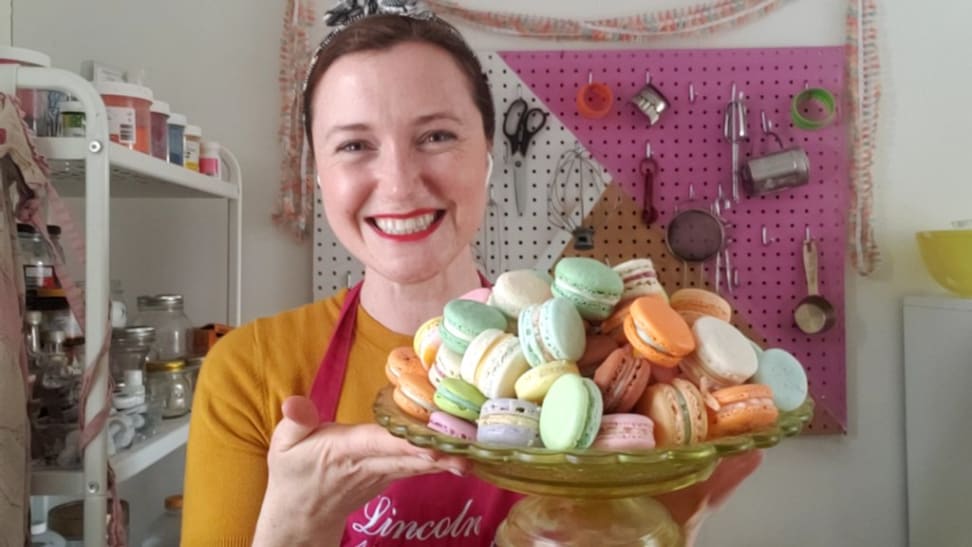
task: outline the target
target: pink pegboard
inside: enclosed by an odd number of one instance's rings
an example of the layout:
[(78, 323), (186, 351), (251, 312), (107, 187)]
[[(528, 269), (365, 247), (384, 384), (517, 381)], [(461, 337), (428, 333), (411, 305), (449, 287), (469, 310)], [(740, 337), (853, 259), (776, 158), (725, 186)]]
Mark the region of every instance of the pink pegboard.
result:
[[(710, 50), (632, 50), (500, 52), (503, 59), (576, 137), (613, 176), (615, 183), (640, 202), (644, 191), (638, 169), (648, 141), (661, 170), (654, 190), (660, 228), (671, 218), (677, 203), (688, 198), (688, 185), (693, 184), (698, 199), (715, 200), (718, 185), (729, 191), (731, 177), (730, 146), (722, 137), (723, 112), (733, 83), (745, 94), (749, 113), (750, 142), (740, 147), (743, 159), (773, 149), (760, 129), (760, 111), (765, 111), (786, 146), (801, 145), (811, 160), (810, 185), (770, 196), (743, 199), (723, 215), (732, 224), (730, 249), (733, 264), (739, 271), (739, 286), (725, 296), (773, 346), (785, 348), (800, 358), (808, 372), (812, 393), (817, 403), (817, 416), (810, 430), (817, 433), (840, 432), (847, 429), (844, 283), (844, 251), (847, 245), (845, 223), (848, 204), (848, 166), (846, 128), (838, 114), (833, 125), (818, 131), (798, 130), (790, 122), (789, 110), (792, 97), (807, 85), (832, 90), (840, 105), (844, 88), (844, 49), (840, 47)], [(800, 244), (808, 227), (820, 248), (820, 288), (837, 310), (837, 323), (829, 332), (807, 337), (793, 326), (792, 309), (806, 293)], [(615, 97), (614, 110), (605, 118), (594, 122), (580, 117), (575, 108), (576, 92), (589, 78), (610, 85)], [(644, 84), (647, 70), (653, 83), (665, 93), (672, 106), (654, 128), (629, 100)], [(764, 247), (760, 234), (764, 225), (773, 243)], [(689, 103), (689, 84), (695, 88), (695, 103)]]

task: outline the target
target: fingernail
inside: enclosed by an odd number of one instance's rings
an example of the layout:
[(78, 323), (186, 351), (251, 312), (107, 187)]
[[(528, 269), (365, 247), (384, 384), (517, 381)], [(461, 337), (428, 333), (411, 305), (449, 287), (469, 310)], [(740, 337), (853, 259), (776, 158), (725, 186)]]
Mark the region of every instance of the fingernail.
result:
[(446, 470), (452, 474), (458, 477), (464, 477), (464, 473), (459, 469), (457, 468), (449, 468)]
[(431, 454), (425, 453), (419, 453), (418, 457), (428, 462), (432, 463), (436, 462), (435, 461)]

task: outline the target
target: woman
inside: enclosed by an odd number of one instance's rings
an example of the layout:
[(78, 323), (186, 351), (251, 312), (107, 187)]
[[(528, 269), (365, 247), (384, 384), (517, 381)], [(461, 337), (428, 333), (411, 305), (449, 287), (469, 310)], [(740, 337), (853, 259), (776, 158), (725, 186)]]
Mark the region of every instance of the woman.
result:
[[(410, 336), (424, 320), (439, 314), (447, 301), (482, 284), (470, 248), (484, 211), (494, 123), (493, 103), (478, 61), (455, 29), (437, 18), (380, 15), (363, 18), (329, 37), (312, 66), (305, 98), (307, 123), (328, 222), (339, 240), (365, 267), (364, 283), (329, 299), (242, 326), (223, 338), (207, 358), (196, 394), (188, 448), (183, 535), (184, 545), (490, 545), (495, 529), (517, 497), (471, 477), (466, 461), (412, 446), (373, 424), (371, 408), (376, 392), (387, 383), (382, 367), (390, 349), (410, 343)], [(697, 488), (669, 502), (677, 519), (686, 521), (710, 492)]]

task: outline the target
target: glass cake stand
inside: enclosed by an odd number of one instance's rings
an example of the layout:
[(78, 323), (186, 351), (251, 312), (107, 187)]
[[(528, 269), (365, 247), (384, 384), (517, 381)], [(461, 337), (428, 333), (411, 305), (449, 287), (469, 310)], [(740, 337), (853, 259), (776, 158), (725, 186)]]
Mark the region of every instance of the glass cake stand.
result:
[(468, 458), (473, 464), (473, 473), (499, 487), (525, 494), (525, 498), (515, 504), (497, 532), (496, 544), (500, 546), (677, 546), (684, 543), (680, 529), (663, 505), (652, 497), (690, 486), (708, 478), (721, 458), (776, 445), (785, 438), (798, 434), (813, 415), (813, 400), (808, 398), (796, 411), (781, 413), (776, 426), (749, 434), (722, 438), (690, 446), (626, 452), (587, 450), (554, 451), (542, 448), (513, 448), (460, 440), (428, 429), (425, 424), (401, 412), (392, 399), (393, 386), (386, 386), (378, 394), (373, 408), (377, 421), (395, 436), (405, 438), (414, 445)]

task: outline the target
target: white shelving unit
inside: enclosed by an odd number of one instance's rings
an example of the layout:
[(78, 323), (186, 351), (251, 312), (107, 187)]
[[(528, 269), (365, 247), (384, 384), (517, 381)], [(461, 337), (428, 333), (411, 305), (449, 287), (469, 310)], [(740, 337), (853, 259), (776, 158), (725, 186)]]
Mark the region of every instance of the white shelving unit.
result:
[[(0, 69), (0, 91), (11, 93), (17, 88), (58, 90), (74, 96), (85, 106), (86, 138), (43, 138), (37, 140), (38, 151), (48, 159), (54, 184), (60, 195), (85, 198), (85, 279), (87, 340), (104, 340), (107, 333), (109, 290), (109, 201), (111, 197), (164, 198), (209, 198), (225, 200), (228, 208), (227, 238), (226, 322), (239, 325), (241, 290), (241, 231), (242, 181), (239, 163), (225, 146), (220, 152), (230, 180), (221, 180), (200, 174), (110, 142), (105, 105), (89, 82), (68, 71), (48, 68), (24, 68), (4, 64)], [(31, 495), (84, 496), (84, 544), (91, 547), (104, 545), (107, 492), (107, 437), (103, 430), (85, 450), (82, 467), (75, 469), (42, 469), (32, 473)], [(110, 458), (118, 483), (134, 477), (186, 443), (188, 436), (189, 416), (164, 421), (157, 435)], [(85, 409), (87, 416), (95, 416), (105, 406), (108, 374), (107, 356), (98, 363), (99, 344), (90, 343), (85, 346), (85, 367), (98, 369)]]

